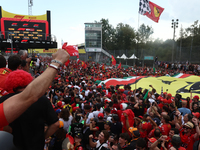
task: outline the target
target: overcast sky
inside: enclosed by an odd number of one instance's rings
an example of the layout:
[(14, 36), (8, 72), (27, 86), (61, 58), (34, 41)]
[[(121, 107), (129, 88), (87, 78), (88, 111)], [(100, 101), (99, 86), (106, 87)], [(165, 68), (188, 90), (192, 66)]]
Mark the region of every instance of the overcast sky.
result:
[[(164, 40), (173, 38), (173, 30), (171, 26), (172, 19), (179, 19), (179, 27), (176, 31), (176, 37), (179, 37), (179, 33), (180, 27), (186, 28), (193, 24), (195, 20), (199, 20), (200, 9), (199, 8), (200, 4), (200, 0), (152, 0), (152, 2), (164, 8), (164, 10), (160, 18), (159, 23), (154, 22), (145, 16), (138, 15), (139, 5), (139, 0), (102, 0), (100, 1), (94, 0), (38, 0), (33, 0), (32, 15), (41, 15), (46, 13), (46, 9), (51, 11), (51, 33), (57, 37), (58, 47), (61, 47), (61, 38), (64, 41), (69, 43), (69, 45), (74, 45), (84, 43), (85, 38), (84, 35), (84, 23), (98, 21), (102, 18), (109, 19), (109, 23), (116, 27), (117, 24), (120, 23), (128, 24), (137, 30), (138, 24), (140, 25), (143, 23), (150, 26), (154, 29), (154, 33), (152, 36), (153, 39), (159, 38)], [(19, 14), (28, 15), (28, 0), (1, 0), (0, 4), (4, 10), (12, 13)]]

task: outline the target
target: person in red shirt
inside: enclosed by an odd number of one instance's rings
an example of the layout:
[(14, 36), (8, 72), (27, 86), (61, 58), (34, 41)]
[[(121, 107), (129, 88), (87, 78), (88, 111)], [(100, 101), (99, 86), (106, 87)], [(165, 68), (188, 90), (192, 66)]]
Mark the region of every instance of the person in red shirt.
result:
[[(196, 118), (192, 118), (192, 122), (188, 121), (189, 122), (185, 123), (183, 127), (180, 126), (177, 120), (177, 117), (175, 117), (175, 122), (176, 128), (178, 128), (180, 132), (180, 137), (182, 142), (182, 146), (185, 148), (187, 149), (185, 150), (189, 150), (193, 149), (193, 145), (195, 141), (197, 141), (200, 134), (199, 126), (198, 123), (198, 119)], [(194, 134), (192, 134), (192, 131), (194, 130), (192, 130), (195, 125), (196, 133)]]
[[(160, 127), (157, 128), (159, 128), (162, 135), (167, 135), (168, 137), (169, 133), (170, 129), (171, 131), (171, 125), (169, 123), (169, 116), (167, 115), (163, 115), (161, 118), (161, 122), (164, 124)], [(154, 137), (154, 133), (155, 129), (151, 130), (152, 131), (148, 134), (148, 138)]]
[(172, 138), (175, 134), (179, 134), (179, 130), (175, 128), (172, 128), (169, 133), (169, 136), (166, 138), (165, 143), (166, 148), (169, 149), (172, 147), (172, 142), (171, 144)]
[[(8, 59), (8, 68), (0, 68), (0, 88), (3, 88), (4, 90), (4, 86), (5, 80), (9, 73), (15, 70), (20, 68), (22, 60), (21, 62), (21, 60), (19, 56), (15, 55), (11, 55)], [(10, 92), (14, 92), (12, 91), (7, 91)]]
[(161, 123), (162, 123), (164, 124), (160, 127), (159, 127), (161, 131), (162, 135), (167, 135), (168, 137), (169, 133), (170, 129), (171, 131), (171, 125), (169, 123), (170, 117), (167, 115), (163, 115), (161, 118)]

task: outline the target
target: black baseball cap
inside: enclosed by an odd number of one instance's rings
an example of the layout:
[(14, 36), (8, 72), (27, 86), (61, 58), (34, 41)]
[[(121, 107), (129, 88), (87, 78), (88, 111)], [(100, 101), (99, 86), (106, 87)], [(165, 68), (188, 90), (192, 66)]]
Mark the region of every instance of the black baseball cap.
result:
[(81, 138), (82, 140), (83, 136), (82, 133), (77, 133), (76, 132), (75, 137)]
[(107, 121), (104, 123), (108, 125), (111, 126), (111, 122), (110, 121)]

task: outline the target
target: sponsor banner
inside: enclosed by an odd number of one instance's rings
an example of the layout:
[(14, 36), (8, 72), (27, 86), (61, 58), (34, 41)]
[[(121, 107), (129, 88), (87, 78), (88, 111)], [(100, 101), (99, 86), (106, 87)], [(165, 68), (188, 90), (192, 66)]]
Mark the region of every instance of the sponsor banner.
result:
[[(33, 49), (33, 53), (42, 53), (40, 54), (45, 53), (56, 53), (58, 49), (47, 49), (49, 50), (41, 49)], [(28, 53), (32, 53), (32, 49), (28, 49)]]
[(148, 89), (150, 88), (149, 85), (152, 85), (156, 90), (158, 94), (161, 94), (161, 89), (163, 86), (163, 92), (171, 93), (173, 97), (174, 96), (178, 93), (185, 99), (188, 97), (190, 97), (190, 93), (189, 90), (191, 90), (193, 96), (197, 94), (200, 98), (200, 78), (199, 76), (184, 74), (173, 77), (165, 76), (155, 77), (139, 76), (135, 77), (131, 77), (124, 79), (114, 78), (108, 79), (104, 81), (101, 81), (99, 84), (103, 83), (107, 85), (105, 86), (109, 86), (113, 85), (114, 86), (118, 85), (122, 86), (119, 88), (123, 88), (124, 85), (130, 85), (132, 90), (133, 90), (140, 87), (144, 89)]
[[(33, 49), (33, 53), (56, 53), (58, 49), (49, 49), (47, 50), (43, 49)], [(86, 53), (84, 49), (78, 49), (79, 53), (84, 54)], [(32, 49), (28, 49), (28, 53), (32, 53)]]
[(39, 20), (47, 20), (47, 15), (46, 14), (42, 15), (35, 16), (31, 15), (21, 15), (8, 12), (2, 9), (1, 8), (2, 12), (2, 17), (5, 18), (9, 18), (24, 19)]

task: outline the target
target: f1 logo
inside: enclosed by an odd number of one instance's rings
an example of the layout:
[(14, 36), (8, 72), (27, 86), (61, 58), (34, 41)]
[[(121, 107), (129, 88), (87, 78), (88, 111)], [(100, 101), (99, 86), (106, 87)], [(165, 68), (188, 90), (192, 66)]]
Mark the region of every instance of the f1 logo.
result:
[(29, 41), (27, 40), (22, 40), (21, 43), (27, 43)]
[(23, 27), (27, 27), (28, 25), (29, 24), (25, 23), (24, 22)]
[(17, 23), (12, 23), (11, 26), (17, 26)]

